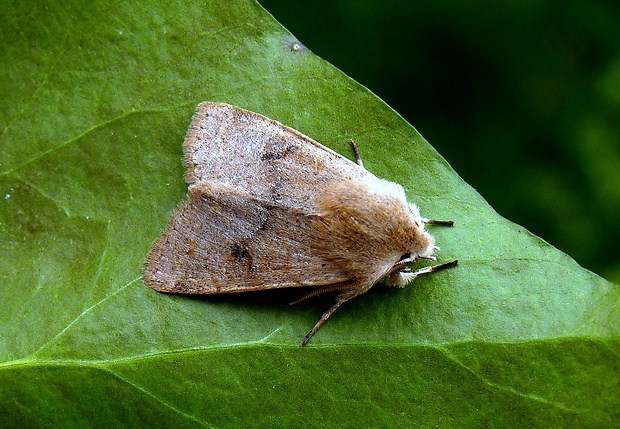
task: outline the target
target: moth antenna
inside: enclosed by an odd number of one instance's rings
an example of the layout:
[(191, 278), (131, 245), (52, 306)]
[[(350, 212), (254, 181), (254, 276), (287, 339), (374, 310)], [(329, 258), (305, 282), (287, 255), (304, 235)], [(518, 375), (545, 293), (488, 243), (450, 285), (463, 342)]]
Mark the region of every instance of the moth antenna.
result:
[(313, 291), (288, 304), (290, 305), (294, 305), (313, 297), (327, 293), (344, 291), (350, 289), (349, 282), (340, 282), (342, 283), (337, 283), (321, 287)]
[(439, 220), (437, 220), (425, 218), (420, 219), (426, 224), (438, 225), (447, 226), (452, 226), (454, 225), (454, 221)]
[(357, 143), (352, 139), (350, 139), (351, 144), (355, 155), (357, 164), (361, 167), (364, 168), (363, 162), (360, 155), (357, 145)]
[(325, 312), (319, 320), (311, 330), (304, 338), (301, 342), (301, 346), (305, 346), (310, 339), (327, 320), (342, 304), (349, 299), (343, 299), (345, 300), (340, 300), (335, 303), (327, 312)]

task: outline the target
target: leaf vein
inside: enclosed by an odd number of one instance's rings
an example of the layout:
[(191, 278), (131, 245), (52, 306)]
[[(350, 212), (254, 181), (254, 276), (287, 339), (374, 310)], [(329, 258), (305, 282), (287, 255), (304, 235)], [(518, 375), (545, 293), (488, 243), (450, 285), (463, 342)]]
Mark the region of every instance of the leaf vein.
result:
[(436, 347), (436, 349), (442, 353), (447, 359), (463, 368), (489, 387), (529, 400), (549, 405), (570, 413), (577, 414), (581, 414), (581, 411), (568, 407), (562, 403), (551, 401), (543, 397), (530, 393), (525, 393), (521, 392), (516, 389), (498, 384), (499, 383), (494, 382), (468, 366), (451, 353), (445, 347)]
[(127, 378), (112, 370), (110, 368), (102, 367), (101, 369), (107, 372), (116, 378), (130, 386), (135, 389), (141, 392), (154, 400), (180, 415), (189, 419), (194, 422), (198, 423), (202, 427), (215, 427), (205, 425), (204, 422), (189, 414), (173, 406), (173, 405), (162, 399), (145, 388), (133, 382)]
[(107, 295), (97, 302), (93, 304), (85, 309), (76, 317), (64, 327), (61, 331), (31, 354), (31, 356), (35, 356), (43, 350), (52, 344), (68, 331), (68, 330), (80, 320), (86, 316), (92, 310), (108, 300), (109, 299), (117, 295), (136, 282), (142, 278), (139, 276), (124, 285), (112, 293)]

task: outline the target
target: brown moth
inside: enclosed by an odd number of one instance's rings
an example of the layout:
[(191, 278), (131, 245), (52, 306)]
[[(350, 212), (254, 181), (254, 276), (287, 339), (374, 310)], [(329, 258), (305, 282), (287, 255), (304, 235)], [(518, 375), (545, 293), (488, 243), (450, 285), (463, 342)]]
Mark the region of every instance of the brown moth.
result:
[(434, 221), (421, 217), (417, 206), (407, 202), (402, 185), (378, 178), (364, 168), (355, 144), (352, 140), (358, 163), (353, 162), (295, 130), (259, 114), (226, 104), (203, 102), (198, 107), (184, 143), (185, 180), (189, 184), (188, 201), (180, 205), (163, 234), (154, 241), (143, 270), (144, 280), (149, 287), (162, 292), (193, 294), (215, 294), (294, 287), (315, 287), (314, 291), (295, 302), (323, 293), (338, 292), (336, 304), (327, 311), (302, 341), (303, 346), (336, 309), (345, 302), (367, 291), (378, 282), (404, 287), (418, 275), (454, 266), (458, 261), (412, 270), (407, 266), (419, 258), (434, 260), (435, 241), (425, 229), (427, 223), (453, 225), (451, 221)]

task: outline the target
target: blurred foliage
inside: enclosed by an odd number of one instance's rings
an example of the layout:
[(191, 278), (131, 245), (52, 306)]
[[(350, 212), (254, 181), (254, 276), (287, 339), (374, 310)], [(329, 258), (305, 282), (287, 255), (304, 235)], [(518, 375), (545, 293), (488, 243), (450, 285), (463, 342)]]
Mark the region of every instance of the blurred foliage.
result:
[(264, 0), (260, 3), (308, 47), (380, 96), (409, 121), (500, 214), (522, 225), (575, 258), (582, 265), (616, 282), (620, 282), (620, 255), (617, 244), (620, 240), (620, 47), (620, 3), (612, 1), (453, 1), (344, 0), (307, 2), (286, 0)]

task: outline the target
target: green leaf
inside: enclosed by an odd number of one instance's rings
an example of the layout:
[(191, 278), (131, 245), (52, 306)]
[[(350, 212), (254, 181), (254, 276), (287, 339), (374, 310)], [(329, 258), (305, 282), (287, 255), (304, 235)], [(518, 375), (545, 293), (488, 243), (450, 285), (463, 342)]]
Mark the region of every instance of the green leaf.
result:
[[(362, 427), (421, 426), (445, 427), (611, 427), (620, 419), (620, 288), (578, 266), (571, 258), (496, 214), (404, 120), (370, 92), (310, 52), (254, 1), (92, 2), (73, 1), (41, 3), (7, 2), (1, 3), (0, 130), (0, 271), (2, 307), (0, 314), (0, 426), (5, 427), (198, 427)], [(331, 302), (318, 300), (290, 308), (287, 303), (298, 291), (205, 297), (163, 295), (144, 286), (139, 273), (151, 243), (165, 227), (172, 211), (185, 197), (181, 143), (196, 105), (202, 100), (221, 101), (256, 111), (287, 124), (350, 157), (349, 138), (358, 140), (367, 168), (381, 177), (400, 182), (427, 217), (453, 219), (456, 227), (432, 229), (441, 248), (440, 262), (459, 259), (459, 267), (415, 280), (414, 285), (400, 291), (378, 286), (342, 307), (303, 349), (298, 343)]]

